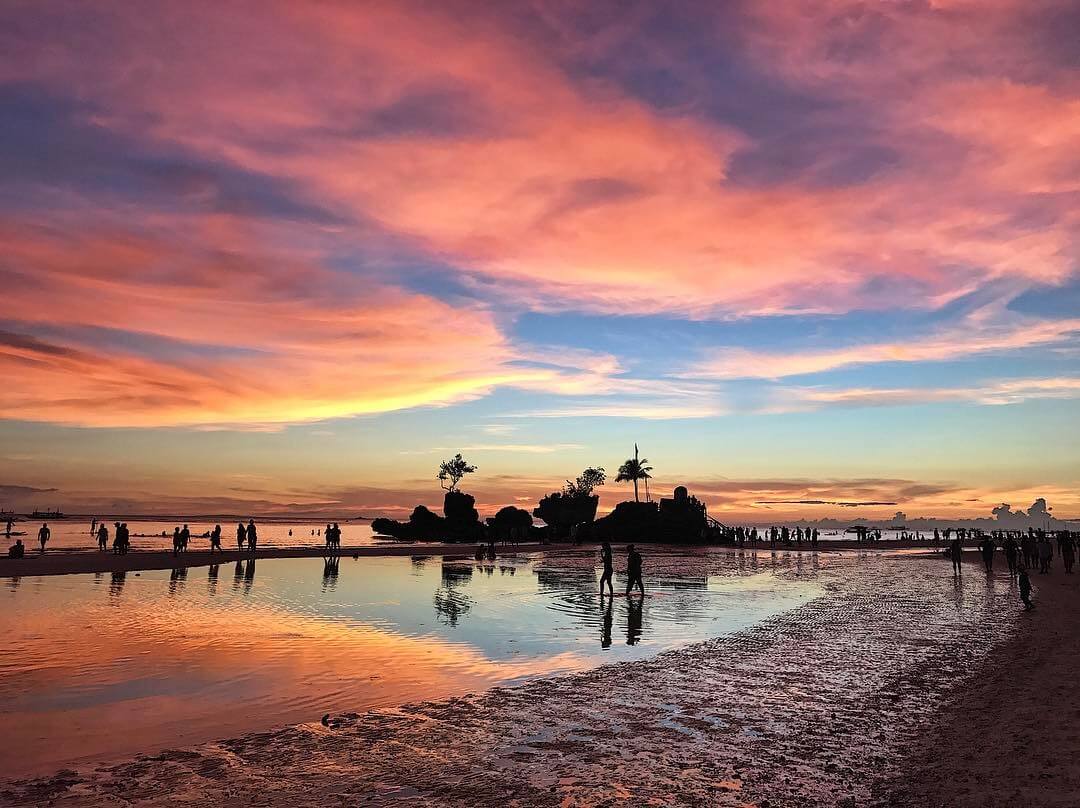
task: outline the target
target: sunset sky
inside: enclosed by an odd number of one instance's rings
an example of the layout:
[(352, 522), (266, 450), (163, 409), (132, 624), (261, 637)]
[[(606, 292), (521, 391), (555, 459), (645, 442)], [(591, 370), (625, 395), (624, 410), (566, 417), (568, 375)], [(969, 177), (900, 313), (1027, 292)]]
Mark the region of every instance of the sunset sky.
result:
[[(525, 504), (592, 464), (615, 470), (638, 443), (655, 468), (655, 492), (685, 482), (721, 520), (766, 522), (800, 517), (985, 516), (1001, 501), (1022, 509), (1042, 495), (1060, 516), (1080, 517), (1080, 10), (1075, 0), (819, 0), (703, 3), (511, 2), (7, 2), (0, 5), (0, 375), (0, 508), (56, 505), (72, 511), (269, 512), (290, 504), (379, 515), (442, 502), (435, 467), (458, 450), (480, 468), (465, 485), (485, 511)], [(606, 508), (633, 491), (610, 483), (603, 492)]]

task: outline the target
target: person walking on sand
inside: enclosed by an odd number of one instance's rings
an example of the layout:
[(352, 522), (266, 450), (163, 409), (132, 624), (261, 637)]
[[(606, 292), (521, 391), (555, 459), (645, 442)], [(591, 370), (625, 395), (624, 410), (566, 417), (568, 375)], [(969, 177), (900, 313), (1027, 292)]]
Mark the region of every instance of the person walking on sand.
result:
[(1039, 537), (1037, 544), (1037, 551), (1040, 570), (1040, 574), (1048, 574), (1050, 571), (1050, 567), (1053, 556), (1053, 546), (1044, 534)]
[(632, 544), (627, 547), (628, 552), (627, 567), (627, 574), (628, 578), (626, 590), (626, 595), (629, 596), (635, 584), (639, 589), (641, 596), (644, 597), (645, 593), (642, 577), (642, 566), (643, 560), (641, 554), (636, 551), (635, 546)]
[(604, 593), (605, 582), (608, 589), (609, 596), (613, 597), (613, 587), (612, 583), (613, 571), (613, 559), (612, 550), (609, 542), (605, 540), (601, 545), (601, 559), (603, 566), (603, 572), (600, 581), (600, 595), (602, 600)]
[(963, 550), (961, 542), (958, 536), (952, 540), (949, 546), (948, 552), (952, 562), (953, 571), (954, 575), (960, 575), (962, 571), (961, 562), (962, 564), (962, 554)]
[(1076, 553), (1076, 541), (1069, 533), (1065, 533), (1061, 538), (1059, 544), (1059, 548), (1062, 558), (1066, 574), (1072, 574)]
[(242, 522), (238, 522), (236, 535), (237, 539), (238, 551), (243, 551), (246, 538), (246, 530), (244, 525)]
[(40, 553), (44, 553), (46, 548), (47, 543), (51, 537), (51, 531), (46, 522), (42, 526), (38, 532), (38, 539), (40, 546)]
[(1020, 598), (1024, 605), (1026, 610), (1030, 610), (1035, 607), (1031, 600), (1031, 592), (1032, 588), (1030, 580), (1025, 567), (1021, 566), (1018, 573), (1018, 586)]
[(246, 529), (246, 538), (249, 552), (255, 553), (257, 542), (257, 533), (255, 524), (252, 518), (250, 519)]
[(1003, 547), (1010, 575), (1015, 575), (1017, 570), (1018, 544), (1013, 536), (1008, 535), (1003, 542)]
[(210, 552), (213, 553), (215, 549), (220, 553), (224, 553), (221, 545), (221, 534), (222, 530), (220, 524), (216, 524), (210, 536)]
[(99, 550), (103, 552), (107, 551), (109, 534), (108, 533), (108, 529), (105, 523), (101, 522), (97, 529), (97, 539)]
[(993, 538), (988, 534), (980, 541), (979, 545), (986, 569), (987, 574), (992, 573), (995, 545)]

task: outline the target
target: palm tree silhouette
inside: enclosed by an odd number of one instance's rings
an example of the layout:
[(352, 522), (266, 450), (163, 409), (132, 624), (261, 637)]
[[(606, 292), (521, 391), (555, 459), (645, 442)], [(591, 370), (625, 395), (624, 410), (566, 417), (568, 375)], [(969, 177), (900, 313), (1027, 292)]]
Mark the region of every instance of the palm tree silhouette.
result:
[(615, 481), (620, 482), (629, 481), (633, 482), (635, 495), (635, 502), (639, 502), (638, 485), (638, 480), (646, 480), (646, 486), (650, 476), (648, 472), (653, 470), (651, 466), (647, 465), (649, 461), (645, 458), (639, 459), (638, 447), (635, 442), (635, 453), (634, 457), (626, 460), (619, 468)]

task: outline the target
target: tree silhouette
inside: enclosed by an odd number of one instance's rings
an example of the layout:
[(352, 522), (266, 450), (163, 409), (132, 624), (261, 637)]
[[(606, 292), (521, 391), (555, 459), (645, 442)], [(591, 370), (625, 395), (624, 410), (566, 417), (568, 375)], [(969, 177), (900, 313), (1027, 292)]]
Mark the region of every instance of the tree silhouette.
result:
[(635, 446), (635, 456), (626, 460), (620, 467), (617, 475), (615, 479), (616, 483), (629, 481), (633, 482), (635, 495), (635, 502), (639, 502), (638, 485), (638, 480), (646, 480), (646, 484), (651, 475), (647, 474), (652, 470), (651, 466), (647, 465), (649, 461), (645, 458), (639, 459), (637, 443)]
[[(459, 452), (452, 458), (442, 462), (439, 467), (437, 478), (444, 489), (452, 492), (456, 490), (458, 484), (466, 474), (475, 472), (477, 467), (466, 462)], [(445, 484), (449, 480), (449, 487)]]
[(569, 497), (587, 497), (591, 496), (595, 488), (604, 485), (606, 478), (606, 473), (603, 467), (588, 467), (572, 482), (568, 480), (564, 490), (565, 495)]

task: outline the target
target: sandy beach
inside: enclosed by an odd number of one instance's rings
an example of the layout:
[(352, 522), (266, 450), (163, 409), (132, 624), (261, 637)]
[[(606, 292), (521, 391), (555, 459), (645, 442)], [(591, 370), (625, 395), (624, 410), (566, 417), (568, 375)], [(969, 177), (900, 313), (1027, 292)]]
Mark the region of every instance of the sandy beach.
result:
[[(854, 806), (859, 805), (1066, 805), (1077, 784), (1075, 765), (1065, 760), (1075, 748), (1075, 709), (1069, 695), (1076, 660), (1075, 583), (1061, 574), (1036, 579), (1038, 609), (1025, 614), (1003, 569), (989, 578), (972, 562), (958, 582), (940, 558), (846, 552), (821, 567), (789, 566), (782, 575), (815, 577), (827, 593), (803, 606), (736, 634), (635, 661), (458, 698), (351, 714), (176, 751), (6, 784), (0, 790), (3, 804), (101, 805), (248, 804), (293, 806), (347, 804), (576, 806), (580, 805)], [(592, 569), (591, 556), (552, 552), (550, 563)]]

